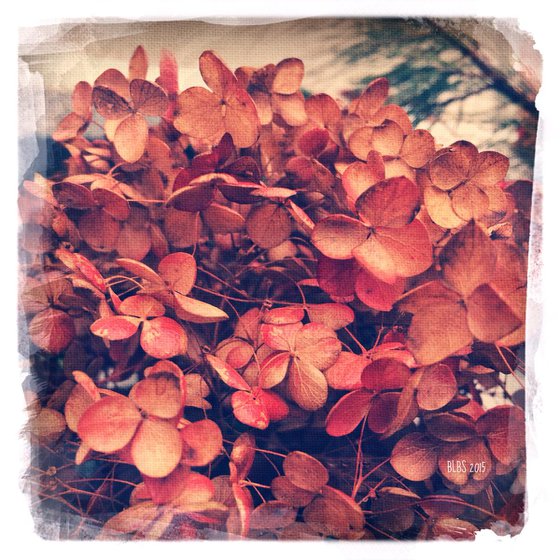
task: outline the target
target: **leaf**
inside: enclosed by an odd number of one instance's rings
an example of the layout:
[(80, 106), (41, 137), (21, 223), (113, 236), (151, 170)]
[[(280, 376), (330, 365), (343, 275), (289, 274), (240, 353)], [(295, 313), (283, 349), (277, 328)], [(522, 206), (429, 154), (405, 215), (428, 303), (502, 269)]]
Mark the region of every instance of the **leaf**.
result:
[(478, 154), (476, 162), (476, 172), (471, 176), (471, 180), (485, 187), (490, 187), (503, 180), (506, 176), (509, 166), (509, 162), (508, 158), (497, 152), (491, 151), (485, 151)]
[(148, 126), (144, 117), (140, 113), (135, 113), (124, 119), (118, 126), (115, 132), (114, 141), (114, 146), (117, 152), (126, 162), (133, 163), (137, 161), (143, 156), (148, 138)]
[(83, 414), (95, 401), (81, 385), (76, 385), (70, 394), (65, 404), (64, 411), (66, 422), (70, 430), (77, 432), (79, 420)]
[(194, 246), (198, 240), (201, 226), (200, 217), (198, 213), (194, 213), (177, 210), (171, 207), (167, 207), (165, 211), (163, 229), (168, 242), (174, 247), (184, 248)]
[(476, 526), (469, 522), (461, 519), (443, 517), (445, 518), (438, 518), (432, 528), (432, 537), (436, 539), (443, 538), (443, 539), (464, 540), (474, 540), (478, 529)]
[(305, 108), (309, 119), (316, 124), (325, 128), (331, 131), (336, 131), (341, 119), (341, 110), (337, 103), (333, 98), (326, 94), (316, 94), (306, 98), (305, 103)]
[(227, 131), (223, 122), (221, 101), (218, 96), (204, 88), (198, 87), (191, 87), (181, 93), (177, 99), (177, 116), (174, 121), (174, 126), (182, 133), (197, 138), (206, 139), (210, 141), (219, 139)]
[(180, 433), (169, 423), (160, 419), (147, 418), (142, 421), (132, 441), (130, 452), (134, 464), (142, 474), (155, 478), (168, 476), (177, 466), (181, 458), (182, 448), (182, 441)]
[(184, 295), (188, 294), (194, 285), (196, 279), (197, 269), (196, 261), (191, 254), (180, 252), (175, 252), (164, 257), (160, 262), (158, 266), (158, 271), (164, 281), (171, 289)]
[(448, 148), (437, 153), (435, 158), (429, 163), (429, 174), (434, 186), (442, 190), (449, 190), (454, 188), (467, 178), (476, 162), (478, 155), (478, 150), (471, 143), (464, 141), (460, 141), (453, 144)]
[(435, 142), (433, 136), (426, 130), (418, 129), (407, 135), (402, 146), (400, 156), (407, 164), (416, 169), (423, 167), (431, 158), (435, 151)]
[(203, 217), (206, 224), (212, 231), (215, 234), (227, 234), (240, 232), (244, 230), (245, 226), (245, 219), (241, 214), (225, 206), (213, 203), (208, 208), (204, 210)]
[(96, 451), (107, 453), (112, 453), (121, 449), (128, 444), (136, 432), (142, 418), (136, 406), (127, 398), (120, 396), (109, 396), (97, 401), (83, 413), (78, 423), (78, 435), (87, 446)]
[(203, 398), (211, 394), (208, 386), (204, 379), (198, 374), (188, 374), (183, 377), (184, 388), (183, 392), (185, 401), (184, 406), (196, 407), (205, 410), (212, 408), (210, 404)]
[(226, 91), (237, 84), (237, 80), (234, 74), (230, 71), (222, 60), (212, 50), (206, 50), (199, 56), (199, 67), (201, 75), (204, 81), (213, 92), (219, 96), (223, 97)]
[(353, 251), (367, 240), (369, 233), (368, 228), (358, 220), (349, 217), (341, 214), (334, 214), (318, 222), (313, 230), (311, 237), (311, 241), (322, 254), (332, 259), (342, 260), (351, 259), (354, 255)]
[(128, 508), (120, 512), (107, 521), (103, 527), (97, 538), (100, 540), (122, 539), (123, 534), (133, 533), (137, 534), (149, 528), (160, 514), (160, 509), (156, 504), (149, 502), (143, 502)]
[(271, 501), (263, 503), (253, 510), (250, 523), (251, 529), (255, 531), (272, 531), (284, 528), (288, 526), (295, 521), (297, 514), (297, 510), (279, 501)]
[(146, 116), (159, 117), (164, 115), (166, 111), (168, 103), (167, 96), (164, 90), (159, 86), (143, 79), (133, 79), (130, 83), (130, 93), (135, 109)]
[(167, 317), (158, 317), (144, 322), (140, 338), (140, 344), (143, 350), (149, 355), (158, 359), (168, 359), (177, 355), (185, 354), (187, 350), (187, 336), (184, 330), (179, 323)]
[(295, 93), (300, 88), (304, 73), (304, 64), (299, 58), (289, 58), (283, 60), (276, 65), (274, 78), (273, 79), (271, 89), (274, 93), (287, 95)]
[(142, 226), (139, 227), (131, 221), (125, 222), (118, 236), (116, 247), (118, 254), (122, 257), (138, 260), (145, 258), (151, 248), (152, 238), (150, 230)]
[(388, 96), (389, 90), (389, 83), (386, 77), (378, 78), (370, 82), (360, 97), (356, 109), (356, 113), (366, 121), (373, 119), (378, 111), (385, 102)]
[(91, 191), (85, 186), (67, 181), (63, 181), (55, 184), (52, 187), (52, 192), (57, 202), (69, 208), (82, 209), (87, 209), (96, 206), (96, 202), (92, 195)]
[(352, 153), (359, 159), (363, 161), (367, 160), (368, 155), (372, 150), (378, 152), (380, 155), (393, 157), (398, 156), (402, 146), (404, 138), (404, 133), (398, 124), (389, 120), (387, 120), (378, 126), (373, 127), (367, 126), (359, 128), (352, 133), (348, 140), (348, 147)]
[(289, 215), (283, 206), (271, 203), (266, 203), (259, 206), (254, 206), (247, 217), (246, 224), (247, 234), (251, 240), (262, 248), (269, 249), (277, 246), (283, 242), (290, 236), (292, 229), (292, 223)]
[(337, 260), (329, 258), (320, 254), (317, 263), (317, 281), (321, 289), (338, 301), (352, 301), (354, 294), (354, 288), (359, 271), (359, 266), (355, 259), (341, 260)]
[[(367, 419), (369, 429), (375, 433), (384, 434), (403, 416), (398, 416), (400, 411), (402, 415), (404, 408), (401, 403), (401, 412), (399, 409), (399, 404), (401, 400), (400, 394), (396, 392), (388, 392), (380, 394), (373, 398), (371, 407)], [(409, 411), (408, 417), (410, 417), (410, 411), (415, 414), (415, 410), (412, 406)], [(402, 424), (407, 423), (408, 418), (404, 418)], [(398, 431), (399, 427), (394, 431)]]
[(284, 399), (272, 391), (263, 389), (253, 389), (253, 392), (258, 394), (259, 397), (265, 408), (267, 415), (271, 422), (283, 420), (287, 417), (290, 412), (290, 409)]
[(404, 227), (394, 228), (380, 227), (364, 242), (352, 250), (352, 254), (362, 266), (367, 269), (369, 273), (388, 283), (394, 283), (398, 277), (409, 277), (417, 275), (428, 269), (432, 263), (432, 245), (425, 227), (419, 220), (414, 220)]
[(197, 212), (208, 209), (211, 205), (216, 195), (213, 179), (207, 176), (203, 176), (207, 181), (201, 181), (197, 184), (191, 184), (185, 187), (175, 190), (167, 201), (167, 205), (184, 212)]
[(305, 315), (303, 307), (293, 306), (281, 307), (266, 310), (263, 316), (263, 322), (267, 324), (284, 325), (301, 322), (304, 318)]
[(328, 145), (330, 138), (329, 132), (323, 128), (315, 128), (305, 132), (298, 140), (298, 147), (304, 155), (317, 158)]
[(65, 116), (59, 123), (51, 138), (56, 142), (63, 142), (74, 139), (77, 136), (82, 133), (87, 129), (88, 123), (83, 117), (73, 112)]
[(390, 463), (398, 474), (409, 480), (416, 481), (422, 481), (427, 479), (433, 475), (436, 470), (437, 464), (437, 456), (438, 445), (426, 435), (418, 432), (413, 432), (406, 435), (397, 442), (394, 447), (391, 454)]
[(474, 337), (484, 342), (495, 342), (512, 332), (522, 324), (520, 320), (506, 303), (498, 295), (488, 283), (477, 287), (466, 300), (467, 312), (467, 320), (469, 328)]
[(517, 406), (502, 405), (493, 407), (482, 415), (478, 420), (476, 426), (478, 433), (485, 436), (488, 442), (490, 449), (497, 460), (506, 465), (511, 464), (518, 460), (523, 454), (525, 447), (525, 415), (522, 409)]
[(453, 211), (463, 220), (468, 221), (472, 219), (482, 219), (487, 215), (490, 205), (490, 200), (487, 194), (473, 182), (467, 182), (454, 189), (451, 194), (451, 200)]
[(127, 258), (119, 258), (115, 259), (115, 263), (134, 275), (139, 277), (157, 286), (163, 284), (163, 280), (153, 269), (141, 262)]
[(127, 100), (113, 90), (103, 86), (97, 86), (93, 88), (92, 95), (92, 101), (95, 108), (101, 116), (107, 119), (114, 120), (122, 119), (130, 114), (131, 110)]
[(304, 520), (309, 527), (327, 536), (331, 536), (340, 539), (360, 539), (363, 535), (363, 528), (365, 523), (363, 511), (351, 498), (335, 488), (325, 487), (321, 496), (317, 496), (305, 509), (303, 515)]
[(139, 45), (135, 50), (129, 62), (129, 80), (139, 79), (144, 80), (146, 76), (148, 67), (148, 58), (145, 50), (143, 46)]
[(288, 480), (297, 487), (312, 492), (318, 492), (328, 483), (329, 477), (328, 471), (320, 461), (309, 455), (300, 451), (292, 451), (283, 459), (283, 470)]
[(456, 442), (467, 440), (476, 436), (475, 424), (470, 418), (461, 416), (459, 414), (445, 413), (433, 415), (426, 420), (426, 427), (428, 432), (435, 437), (443, 441)]
[(330, 387), (341, 390), (350, 390), (359, 388), (361, 385), (361, 375), (363, 370), (369, 363), (369, 359), (362, 355), (358, 355), (345, 351), (341, 351), (336, 361), (333, 365), (326, 369), (325, 374), (327, 380)]
[(251, 512), (253, 508), (253, 501), (248, 488), (239, 486), (238, 484), (233, 484), (232, 487), (234, 497), (238, 513), (238, 527), (235, 528), (235, 533), (240, 535), (242, 537), (246, 537), (248, 534), (250, 526), (250, 522)]
[(173, 54), (169, 51), (165, 49), (162, 49), (160, 57), (160, 75), (157, 81), (159, 85), (161, 85), (168, 94), (176, 94), (178, 91), (178, 69), (177, 62)]
[(137, 330), (141, 321), (133, 317), (110, 316), (96, 320), (90, 327), (91, 332), (96, 335), (111, 341), (116, 340), (122, 340), (131, 337)]
[(311, 411), (320, 409), (325, 403), (328, 393), (328, 387), (326, 379), (321, 371), (311, 364), (297, 358), (292, 361), (289, 370), (287, 387), (290, 396), (302, 409)]
[(262, 388), (267, 389), (276, 386), (284, 380), (291, 360), (291, 355), (287, 352), (281, 351), (270, 354), (261, 364), (259, 379), (259, 384)]
[(284, 122), (290, 126), (298, 127), (305, 125), (308, 119), (305, 110), (305, 99), (302, 93), (300, 91), (290, 95), (283, 95), (272, 93), (271, 98), (273, 112), (280, 115)]
[(91, 119), (92, 91), (92, 87), (88, 82), (80, 81), (75, 86), (72, 95), (72, 108), (74, 113), (86, 119)]
[(249, 432), (245, 432), (238, 437), (234, 442), (230, 455), (230, 460), (236, 467), (238, 481), (246, 478), (253, 464), (256, 450), (256, 441), (254, 435)]
[(216, 423), (208, 419), (198, 421), (188, 424), (180, 431), (184, 444), (183, 459), (183, 463), (195, 467), (205, 466), (211, 463), (222, 451), (222, 444), (223, 442), (221, 429)]
[(494, 277), (497, 257), (495, 245), (485, 233), (475, 222), (471, 221), (446, 244), (440, 255), (440, 261), (444, 279), (450, 286), (464, 296), (469, 296), (479, 285), (488, 283)]
[(355, 291), (356, 295), (360, 301), (369, 307), (381, 311), (390, 311), (397, 300), (404, 290), (405, 282), (404, 278), (397, 278), (393, 284), (384, 282), (371, 274), (363, 268), (357, 275), (355, 286)]
[(405, 177), (394, 177), (382, 181), (369, 188), (358, 197), (355, 204), (361, 219), (374, 227), (392, 227), (397, 228), (405, 226), (411, 222), (415, 216), (420, 205), (420, 191), (414, 183)]
[(252, 392), (238, 391), (232, 394), (231, 400), (234, 416), (241, 422), (247, 425), (263, 430), (268, 427), (270, 419), (263, 401), (258, 395)]
[(457, 383), (454, 375), (451, 369), (446, 364), (437, 364), (423, 369), (421, 379), (417, 389), (417, 402), (421, 409), (428, 410), (437, 410), (448, 404), (455, 395), (457, 391)]
[(185, 513), (193, 511), (204, 511), (214, 496), (215, 490), (213, 482), (207, 477), (196, 472), (189, 472), (186, 479), (186, 487), (179, 497), (174, 502), (174, 507), (180, 511)]
[(367, 415), (372, 403), (372, 392), (360, 389), (351, 392), (343, 396), (331, 409), (326, 419), (326, 431), (330, 436), (338, 437), (349, 434), (354, 430)]
[(300, 360), (305, 362), (320, 370), (326, 369), (335, 363), (341, 351), (342, 346), (334, 331), (322, 324), (313, 322), (305, 325), (297, 331), (294, 341), (294, 353)]
[(64, 431), (66, 427), (65, 417), (59, 412), (53, 409), (47, 408), (42, 408), (38, 414), (30, 418), (28, 428), (32, 435), (36, 437), (38, 440), (47, 444), (57, 440)]
[[(199, 473), (190, 473), (190, 468), (179, 464), (170, 474), (165, 477), (154, 478), (144, 475), (143, 478), (145, 486), (154, 504), (166, 504), (178, 498), (189, 484), (193, 476)], [(189, 494), (193, 490), (189, 488), (188, 490)]]
[(262, 338), (266, 345), (275, 350), (293, 351), (295, 344), (295, 338), (297, 334), (302, 328), (301, 322), (280, 325), (270, 324), (261, 324), (261, 332)]
[(353, 322), (355, 317), (352, 309), (346, 305), (339, 303), (325, 303), (323, 304), (312, 304), (307, 307), (307, 312), (311, 322), (322, 324), (330, 329), (337, 330), (341, 329), (349, 325)]
[(316, 494), (315, 492), (303, 489), (293, 484), (287, 476), (279, 476), (272, 479), (271, 486), (271, 491), (276, 499), (281, 502), (297, 508), (307, 506)]
[(53, 354), (57, 354), (65, 350), (74, 338), (76, 333), (73, 319), (65, 312), (57, 309), (47, 308), (34, 316), (29, 323), (28, 328), (29, 337), (34, 344), (41, 349)]
[(129, 99), (129, 83), (125, 76), (119, 71), (113, 68), (109, 68), (102, 73), (94, 82), (94, 86), (108, 88), (120, 96), (125, 99)]
[(226, 132), (230, 133), (233, 139), (235, 146), (239, 148), (246, 148), (251, 146), (257, 141), (260, 131), (260, 123), (255, 105), (248, 93), (244, 90), (239, 88), (233, 88), (226, 93), (224, 100), (226, 109), (224, 117), (224, 128)]
[[(438, 461), (438, 466), (441, 473), (446, 479), (457, 485), (464, 485), (471, 479), (479, 481), (485, 479), (491, 474), (492, 468), (492, 458), (487, 448), (482, 439), (478, 438), (474, 438), (468, 440), (443, 446)], [(471, 470), (470, 465), (477, 465), (479, 470)], [(483, 472), (482, 468), (482, 463), (486, 464)], [(462, 469), (463, 465), (467, 467)]]
[(123, 300), (119, 307), (119, 312), (125, 315), (129, 315), (143, 319), (146, 319), (152, 317), (159, 317), (165, 315), (165, 308), (160, 302), (151, 296), (143, 295), (134, 295)]
[(107, 288), (104, 279), (97, 269), (90, 260), (78, 253), (72, 253), (63, 249), (58, 249), (55, 254), (64, 264), (73, 270), (80, 273), (96, 288), (102, 292), (105, 292)]
[(134, 385), (130, 391), (129, 396), (141, 410), (150, 415), (165, 419), (170, 419), (175, 417), (182, 411), (181, 395), (177, 380), (173, 377), (165, 375), (153, 375), (140, 381)]
[(403, 388), (409, 380), (411, 373), (409, 368), (403, 363), (394, 359), (388, 358), (381, 358), (373, 361), (362, 370), (361, 379), (362, 386), (370, 391), (379, 392), (386, 390), (393, 390)]
[(431, 219), (438, 225), (446, 229), (451, 229), (458, 228), (464, 225), (464, 221), (457, 215), (453, 209), (450, 197), (447, 193), (431, 185), (426, 185), (424, 189), (424, 204)]
[[(396, 412), (393, 416), (393, 403), (388, 400), (378, 403), (376, 398), (374, 405), (374, 416), (379, 410), (377, 406), (385, 405), (381, 408), (386, 412), (390, 412), (391, 416), (388, 426), (383, 432), (383, 439), (387, 438), (410, 424), (418, 414), (418, 409), (416, 399), (416, 390), (421, 378), (421, 372), (417, 371), (409, 377), (406, 384), (400, 394), (396, 407)], [(375, 416), (368, 422), (372, 427), (372, 431), (374, 425), (378, 426), (385, 423), (375, 422)]]
[(382, 157), (376, 151), (371, 151), (367, 157), (367, 163), (357, 161), (350, 164), (345, 170), (342, 175), (342, 185), (350, 200), (355, 201), (369, 188), (385, 179), (385, 166)]
[(206, 359), (222, 380), (227, 385), (233, 388), (243, 391), (250, 391), (250, 387), (240, 374), (233, 369), (230, 365), (215, 356), (209, 354), (206, 355)]
[(419, 310), (414, 316), (408, 330), (408, 340), (407, 345), (420, 365), (431, 365), (444, 359), (468, 345), (472, 343), (473, 339), (467, 321), (467, 313), (463, 305), (457, 301), (448, 300), (432, 304)]

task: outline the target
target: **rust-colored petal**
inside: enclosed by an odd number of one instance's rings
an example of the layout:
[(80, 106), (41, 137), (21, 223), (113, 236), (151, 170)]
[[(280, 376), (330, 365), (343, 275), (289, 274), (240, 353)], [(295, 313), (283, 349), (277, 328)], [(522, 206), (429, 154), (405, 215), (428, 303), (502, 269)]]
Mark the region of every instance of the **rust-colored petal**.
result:
[(181, 436), (184, 443), (183, 458), (183, 462), (188, 465), (198, 467), (207, 465), (213, 461), (222, 451), (222, 433), (220, 428), (214, 421), (207, 419), (203, 419), (186, 425), (181, 431)]
[(133, 437), (142, 419), (137, 407), (127, 398), (120, 396), (103, 397), (84, 412), (78, 422), (77, 430), (80, 438), (90, 448), (103, 453), (112, 453), (125, 447)]
[(416, 184), (404, 177), (397, 177), (384, 180), (369, 188), (358, 197), (355, 204), (358, 213), (363, 221), (375, 227), (401, 227), (411, 222), (417, 212), (420, 205), (421, 193)]
[(149, 418), (143, 420), (133, 438), (130, 451), (134, 464), (142, 474), (154, 478), (159, 478), (167, 476), (177, 467), (181, 458), (183, 443), (179, 431), (169, 423), (163, 420)]
[(398, 228), (379, 227), (364, 243), (353, 249), (352, 253), (359, 263), (372, 274), (387, 283), (394, 283), (398, 277), (410, 277), (422, 273), (432, 265), (432, 245), (425, 227), (419, 220), (414, 220), (406, 226)]
[(140, 344), (145, 352), (151, 356), (160, 359), (168, 359), (177, 355), (185, 354), (187, 350), (187, 336), (183, 328), (177, 322), (170, 318), (166, 317), (158, 317), (144, 322), (140, 339)]
[(373, 150), (379, 153), (383, 156), (389, 156), (394, 157), (399, 155), (404, 139), (404, 133), (397, 123), (387, 120), (378, 126), (372, 127), (363, 127), (358, 129), (353, 132), (348, 140), (348, 146), (350, 150), (358, 159), (366, 161), (369, 152)]
[(148, 126), (144, 117), (140, 113), (135, 113), (121, 121), (115, 132), (114, 143), (115, 148), (119, 155), (126, 161), (130, 163), (136, 162), (143, 156), (148, 138)]
[(351, 433), (360, 423), (368, 413), (370, 407), (372, 402), (373, 394), (369, 391), (361, 389), (351, 392), (343, 396), (331, 409), (326, 419), (326, 432), (332, 436), (339, 437)]
[(352, 251), (365, 242), (368, 236), (369, 229), (358, 220), (341, 214), (334, 214), (318, 222), (313, 230), (311, 238), (312, 242), (323, 255), (332, 259), (343, 260), (352, 258), (354, 255)]

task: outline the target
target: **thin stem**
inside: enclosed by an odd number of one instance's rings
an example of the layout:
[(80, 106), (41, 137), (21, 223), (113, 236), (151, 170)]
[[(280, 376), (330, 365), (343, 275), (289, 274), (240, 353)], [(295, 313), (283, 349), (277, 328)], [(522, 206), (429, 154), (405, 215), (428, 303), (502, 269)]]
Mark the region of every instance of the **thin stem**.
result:
[(365, 427), (367, 420), (368, 414), (366, 414), (363, 419), (359, 437), (358, 442), (358, 446), (356, 458), (356, 465), (354, 477), (354, 484), (351, 496), (353, 498), (355, 498), (360, 487), (362, 482), (363, 463), (362, 450), (362, 443)]
[(494, 345), (498, 352), (500, 356), (506, 365), (509, 371), (514, 378), (522, 388), (525, 388), (525, 384), (518, 377), (505, 358), (500, 348), (497, 344), (494, 344)]
[(363, 354), (367, 353), (367, 350), (352, 333), (347, 327), (344, 327), (344, 331), (346, 332), (359, 348), (362, 353)]
[(383, 461), (374, 467), (367, 473), (362, 477), (361, 482), (362, 483), (377, 470), (390, 461), (390, 458), (388, 458)]

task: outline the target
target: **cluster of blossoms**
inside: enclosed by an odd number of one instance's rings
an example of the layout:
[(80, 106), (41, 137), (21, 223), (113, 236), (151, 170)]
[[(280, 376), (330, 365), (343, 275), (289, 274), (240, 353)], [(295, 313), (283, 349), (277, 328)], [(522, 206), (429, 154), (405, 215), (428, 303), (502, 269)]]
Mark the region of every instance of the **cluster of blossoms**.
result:
[[(471, 538), (478, 528), (520, 524), (523, 506), (525, 455), (523, 398), (505, 393), (504, 404), (489, 407), (482, 398), (487, 389), (501, 386), (503, 374), (515, 375), (523, 350), (531, 183), (507, 180), (508, 159), (497, 152), (481, 151), (465, 140), (441, 147), (427, 130), (415, 129), (403, 108), (387, 102), (390, 86), (385, 78), (374, 79), (347, 107), (326, 94), (302, 95), (303, 65), (299, 58), (233, 72), (211, 51), (202, 52), (199, 69), (206, 86), (179, 90), (178, 66), (172, 54), (163, 51), (156, 83), (146, 80), (148, 60), (141, 46), (132, 56), (127, 77), (116, 68), (103, 72), (93, 84), (78, 82), (72, 95), (72, 109), (52, 136), (67, 149), (64, 168), (48, 179), (38, 174), (21, 188), (21, 310), (29, 337), (31, 370), (47, 387), (32, 399), (31, 434), (54, 466), (73, 460), (74, 492), (65, 492), (64, 505), (99, 525), (99, 538), (212, 538), (222, 534), (253, 538)], [(352, 458), (355, 476), (328, 466), (341, 455)], [(58, 480), (40, 493), (43, 501), (62, 500)], [(87, 134), (93, 122), (104, 128), (102, 139)], [(104, 472), (92, 487), (91, 469)], [(372, 456), (378, 462), (369, 470), (365, 466)], [(126, 496), (115, 509), (115, 494)]]

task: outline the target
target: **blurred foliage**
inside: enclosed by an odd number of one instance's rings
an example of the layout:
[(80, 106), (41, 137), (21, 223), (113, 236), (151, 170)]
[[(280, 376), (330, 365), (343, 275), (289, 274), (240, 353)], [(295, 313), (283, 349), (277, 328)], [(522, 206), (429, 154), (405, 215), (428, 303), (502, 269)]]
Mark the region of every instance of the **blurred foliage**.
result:
[[(503, 140), (513, 129), (517, 135), (513, 153), (507, 155), (520, 159), (519, 166), (512, 160), (512, 168), (520, 167), (526, 174), (533, 166), (537, 119), (537, 111), (527, 112), (520, 100), (515, 101), (503, 91), (497, 77), (481, 70), (471, 56), (454, 37), (428, 21), (421, 19), (364, 19), (356, 22), (356, 42), (339, 51), (337, 56), (352, 65), (366, 62), (373, 70), (356, 83), (355, 89), (345, 92), (348, 97), (352, 97), (373, 79), (382, 75), (387, 77), (391, 85), (391, 101), (404, 107), (409, 114), (415, 126), (433, 122), (446, 119), (445, 113), (451, 105), (459, 104), (457, 111), (459, 118), (473, 121), (493, 128), (496, 135), (485, 143), (484, 148), (504, 150)], [(491, 89), (497, 94), (496, 107), (490, 111), (484, 102), (468, 114), (464, 109), (464, 103)]]

